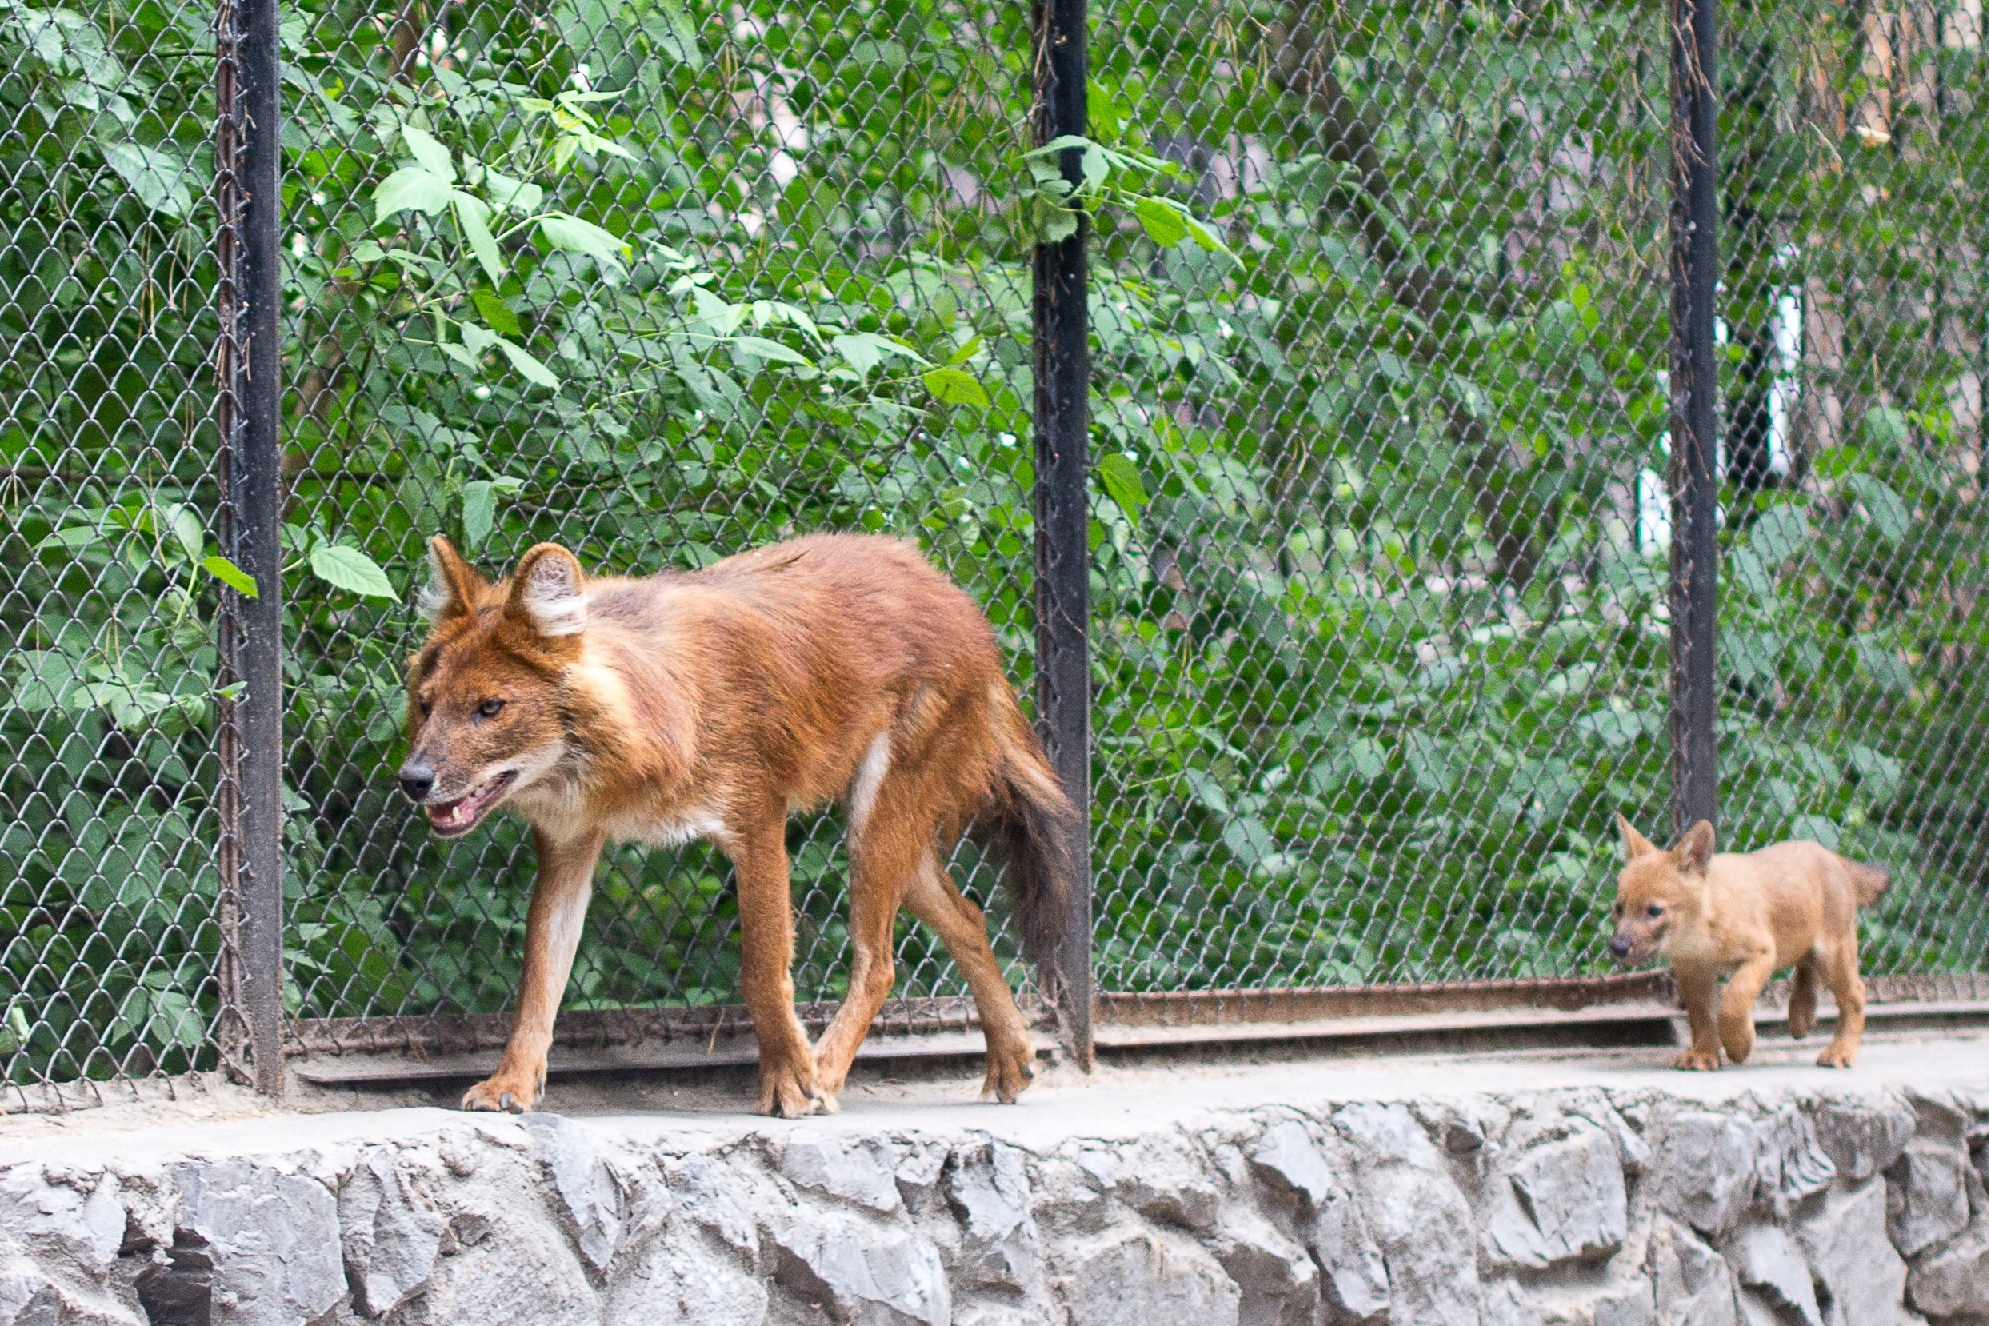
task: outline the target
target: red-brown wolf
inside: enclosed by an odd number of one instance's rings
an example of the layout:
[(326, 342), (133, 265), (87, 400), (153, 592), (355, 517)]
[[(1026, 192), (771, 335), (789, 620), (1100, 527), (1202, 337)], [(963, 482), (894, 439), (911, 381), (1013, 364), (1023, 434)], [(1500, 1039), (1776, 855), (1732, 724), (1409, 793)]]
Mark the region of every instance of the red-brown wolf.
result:
[[(530, 548), (506, 581), (488, 583), (440, 536), (430, 542), (432, 582), (423, 601), (433, 629), (409, 668), (411, 751), (398, 777), (439, 837), (464, 835), (500, 806), (531, 823), (538, 858), (514, 1028), (496, 1073), (464, 1095), (465, 1109), (528, 1110), (540, 1099), (555, 1017), (580, 937), (596, 862), (606, 842), (712, 842), (735, 867), (743, 948), (742, 989), (760, 1044), (759, 1109), (788, 1117), (834, 1107), (860, 1043), (894, 983), (893, 926), (900, 906), (938, 933), (970, 985), (987, 1043), (986, 1091), (1012, 1102), (1032, 1077), (1032, 1041), (991, 948), (982, 911), (958, 891), (944, 861), (967, 830), (1003, 854), (1026, 954), (1048, 972), (1069, 901), (1074, 813), (1007, 681), (991, 626), (976, 604), (907, 544), (879, 536), (816, 535), (761, 548), (693, 572), (634, 579), (586, 576), (572, 552), (552, 543)], [(847, 817), (852, 964), (845, 1001), (813, 1050), (794, 1011), (787, 818), (839, 801)]]

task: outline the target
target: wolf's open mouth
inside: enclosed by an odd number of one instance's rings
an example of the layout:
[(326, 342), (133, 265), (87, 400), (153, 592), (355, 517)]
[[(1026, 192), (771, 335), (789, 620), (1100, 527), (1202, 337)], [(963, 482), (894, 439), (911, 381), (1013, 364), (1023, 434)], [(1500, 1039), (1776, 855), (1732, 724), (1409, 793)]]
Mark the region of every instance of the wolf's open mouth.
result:
[(468, 832), (478, 822), (485, 812), (499, 800), (515, 779), (516, 771), (507, 771), (484, 781), (464, 796), (451, 801), (430, 804), (426, 808), (432, 829), (440, 837), (453, 837)]

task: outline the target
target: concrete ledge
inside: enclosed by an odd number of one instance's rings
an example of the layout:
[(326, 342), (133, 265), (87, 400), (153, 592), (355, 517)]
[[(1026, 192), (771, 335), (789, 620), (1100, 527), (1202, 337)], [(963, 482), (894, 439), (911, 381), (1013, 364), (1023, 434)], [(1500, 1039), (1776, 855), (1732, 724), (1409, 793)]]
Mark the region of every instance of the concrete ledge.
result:
[(840, 1115), (782, 1124), (722, 1110), (738, 1083), (678, 1094), (652, 1085), (619, 1098), (599, 1081), (556, 1088), (548, 1104), (574, 1113), (492, 1118), (421, 1109), (273, 1112), (231, 1092), (0, 1123), (0, 1326), (12, 1323), (723, 1323), (960, 1323), (964, 1326), (1299, 1326), (1320, 1323), (1635, 1326), (1645, 1323), (1844, 1326), (1989, 1323), (1989, 1038), (1875, 1040), (1851, 1074), (1807, 1067), (1821, 1043), (1765, 1042), (1747, 1067), (1704, 1076), (1666, 1072), (1667, 1049), (1103, 1070), (1089, 1081), (1057, 1068), (1015, 1108), (972, 1104), (973, 1082), (854, 1085)]

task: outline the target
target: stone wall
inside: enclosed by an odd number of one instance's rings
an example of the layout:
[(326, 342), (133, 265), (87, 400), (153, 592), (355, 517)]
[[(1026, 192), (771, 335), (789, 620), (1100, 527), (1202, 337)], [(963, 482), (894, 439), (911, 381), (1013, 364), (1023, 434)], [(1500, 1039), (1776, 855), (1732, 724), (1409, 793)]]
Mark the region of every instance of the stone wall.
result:
[(266, 1123), (251, 1138), (221, 1128), (171, 1141), (116, 1136), (13, 1155), (0, 1170), (0, 1323), (617, 1323), (959, 1323), (963, 1326), (1297, 1326), (1301, 1323), (1886, 1326), (1896, 1322), (1989, 1322), (1989, 1095), (1787, 1094), (1713, 1105), (1660, 1093), (1583, 1088), (1513, 1097), (1486, 1095), (1192, 1113), (1170, 1127), (1020, 1145), (972, 1128), (868, 1126), (853, 1116), (788, 1125), (697, 1125), (665, 1119), (476, 1118), (425, 1111)]

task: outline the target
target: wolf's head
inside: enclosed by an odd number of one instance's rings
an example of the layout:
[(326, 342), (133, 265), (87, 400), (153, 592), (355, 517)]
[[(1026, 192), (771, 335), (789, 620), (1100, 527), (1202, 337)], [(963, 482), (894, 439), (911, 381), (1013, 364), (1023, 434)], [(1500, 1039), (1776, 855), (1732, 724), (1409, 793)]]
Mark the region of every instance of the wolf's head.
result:
[(464, 835), (501, 802), (550, 774), (570, 754), (571, 722), (565, 711), (565, 675), (579, 657), (587, 613), (584, 576), (574, 554), (555, 544), (540, 544), (523, 555), (511, 578), (493, 586), (462, 560), (447, 539), (438, 536), (430, 542), (431, 579), (421, 599), (433, 629), (410, 665), (408, 720), (411, 750), (398, 775), (403, 793), (425, 809), (434, 832), (443, 838)]
[(1617, 818), (1626, 863), (1619, 876), (1613, 913), (1614, 929), (1608, 947), (1613, 957), (1626, 964), (1638, 964), (1666, 951), (1669, 938), (1697, 925), (1706, 907), (1708, 869), (1714, 852), (1714, 829), (1708, 821), (1698, 821), (1670, 851), (1656, 847), (1619, 814)]

